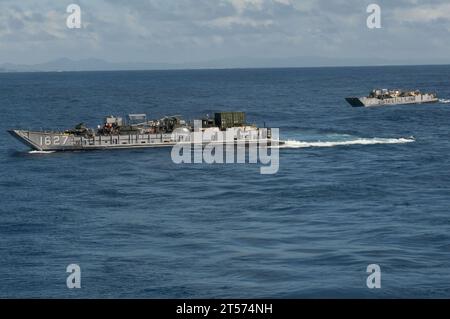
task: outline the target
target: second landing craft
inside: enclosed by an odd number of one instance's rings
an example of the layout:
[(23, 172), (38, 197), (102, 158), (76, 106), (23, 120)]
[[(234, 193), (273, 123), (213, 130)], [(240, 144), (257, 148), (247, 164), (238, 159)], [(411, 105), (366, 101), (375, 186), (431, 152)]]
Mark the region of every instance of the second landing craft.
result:
[(391, 105), (408, 104), (412, 104), (429, 103), (438, 102), (437, 94), (433, 93), (422, 93), (418, 90), (412, 91), (395, 90), (381, 89), (374, 89), (368, 96), (364, 97), (350, 97), (346, 98), (347, 102), (354, 107), (367, 107), (376, 106)]

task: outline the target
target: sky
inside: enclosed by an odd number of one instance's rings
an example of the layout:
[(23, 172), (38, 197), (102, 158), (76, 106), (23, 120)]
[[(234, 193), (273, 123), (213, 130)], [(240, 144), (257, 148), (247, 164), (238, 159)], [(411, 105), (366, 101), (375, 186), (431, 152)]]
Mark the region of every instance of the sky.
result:
[[(20, 0), (0, 0), (0, 63), (34, 64), (64, 57), (72, 59), (98, 58), (113, 62), (184, 63), (234, 58), (284, 58), (317, 56), (354, 61), (381, 59), (428, 64), (437, 62), (450, 63), (450, 0), (188, 0)], [(68, 14), (65, 9), (73, 2), (81, 7), (82, 28), (70, 29), (65, 25)], [(367, 14), (366, 9), (371, 2), (381, 6), (381, 29), (369, 29), (366, 24)]]

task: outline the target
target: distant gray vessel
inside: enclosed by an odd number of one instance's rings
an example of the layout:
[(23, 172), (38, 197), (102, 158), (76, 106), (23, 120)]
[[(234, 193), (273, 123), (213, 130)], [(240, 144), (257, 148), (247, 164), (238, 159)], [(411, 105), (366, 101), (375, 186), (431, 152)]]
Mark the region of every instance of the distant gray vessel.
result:
[[(194, 136), (195, 126), (191, 123), (185, 121), (179, 116), (167, 116), (158, 120), (147, 120), (146, 114), (129, 114), (126, 123), (121, 117), (113, 116), (106, 117), (103, 125), (99, 125), (96, 130), (86, 127), (82, 122), (73, 129), (62, 131), (35, 131), (15, 129), (7, 131), (25, 144), (38, 151), (66, 151), (106, 149), (141, 148), (173, 146), (178, 143), (195, 143)], [(202, 119), (200, 128), (203, 137), (201, 143), (211, 143), (236, 144), (241, 143), (247, 145), (251, 143), (283, 144), (283, 142), (272, 139), (272, 130), (268, 128), (259, 128), (255, 125), (246, 124), (244, 112), (221, 112), (214, 114), (214, 118), (207, 117)], [(221, 131), (231, 132), (230, 139), (218, 139)]]
[(347, 102), (354, 107), (363, 107), (380, 106), (387, 105), (410, 104), (431, 103), (439, 101), (435, 93), (422, 93), (418, 90), (412, 91), (395, 90), (381, 89), (375, 89), (366, 97), (350, 97), (346, 98)]

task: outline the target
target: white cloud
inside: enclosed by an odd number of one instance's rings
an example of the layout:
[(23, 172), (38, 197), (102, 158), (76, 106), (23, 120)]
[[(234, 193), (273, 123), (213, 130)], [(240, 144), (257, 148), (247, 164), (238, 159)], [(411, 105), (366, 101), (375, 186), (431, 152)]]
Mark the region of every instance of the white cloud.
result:
[(23, 10), (17, 7), (13, 7), (0, 10), (0, 20), (3, 26), (0, 32), (0, 40), (5, 41), (47, 41), (53, 39), (60, 39), (64, 38), (65, 18), (64, 13), (58, 12), (51, 10), (44, 12), (37, 12), (29, 9)]
[(424, 5), (415, 7), (396, 9), (394, 13), (394, 18), (401, 22), (431, 22), (439, 19), (448, 20), (450, 21), (450, 4), (443, 4), (439, 5)]
[(258, 10), (262, 10), (263, 4), (264, 4), (264, 0), (229, 0), (229, 1), (239, 14), (242, 14), (245, 10), (249, 9)]
[(202, 25), (219, 28), (231, 28), (234, 26), (242, 26), (249, 27), (253, 28), (268, 27), (274, 24), (273, 20), (268, 19), (262, 20), (257, 20), (246, 17), (238, 16), (229, 16), (227, 17), (223, 17), (202, 23), (200, 24)]
[(274, 0), (275, 3), (277, 3), (285, 5), (292, 5), (292, 4), (291, 0)]

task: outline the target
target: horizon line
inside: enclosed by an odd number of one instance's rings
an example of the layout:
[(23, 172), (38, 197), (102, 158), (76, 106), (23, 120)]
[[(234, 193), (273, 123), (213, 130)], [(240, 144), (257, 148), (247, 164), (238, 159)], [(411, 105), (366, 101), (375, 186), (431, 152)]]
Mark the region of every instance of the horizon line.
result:
[(165, 68), (143, 69), (119, 69), (91, 70), (88, 69), (84, 70), (28, 70), (24, 71), (18, 70), (4, 70), (0, 69), (0, 73), (58, 73), (81, 72), (134, 72), (157, 71), (196, 71), (219, 70), (240, 70), (263, 69), (304, 69), (327, 68), (365, 68), (388, 67), (402, 67), (433, 66), (431, 67), (440, 66), (450, 66), (450, 63), (439, 63), (435, 64), (390, 64), (368, 65), (336, 65), (314, 66), (272, 66), (260, 67), (256, 66), (254, 67), (250, 66), (246, 67), (201, 67), (171, 68), (163, 69)]

